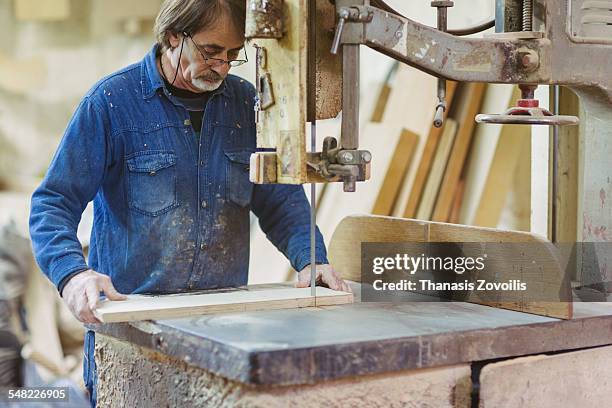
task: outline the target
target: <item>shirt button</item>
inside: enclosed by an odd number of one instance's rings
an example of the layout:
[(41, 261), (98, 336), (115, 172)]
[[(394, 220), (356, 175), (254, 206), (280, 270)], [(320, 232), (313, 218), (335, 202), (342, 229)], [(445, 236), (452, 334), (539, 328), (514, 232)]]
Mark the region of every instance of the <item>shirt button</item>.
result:
[(207, 203), (204, 199), (201, 203), (201, 207), (203, 208), (207, 208)]
[(201, 165), (203, 166), (204, 165), (204, 161), (201, 161), (200, 164)]

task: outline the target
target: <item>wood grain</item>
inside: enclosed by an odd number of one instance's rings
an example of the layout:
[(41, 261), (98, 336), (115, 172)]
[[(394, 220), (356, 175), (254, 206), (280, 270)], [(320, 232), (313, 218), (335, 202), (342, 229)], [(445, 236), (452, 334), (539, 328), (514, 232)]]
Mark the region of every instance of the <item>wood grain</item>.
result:
[[(431, 125), (431, 127), (424, 146), (409, 196), (407, 201), (403, 210), (403, 217), (407, 218), (411, 218), (415, 217), (423, 189), (432, 164), (433, 159), (440, 139), (442, 135), (443, 128), (437, 128)], [(445, 117), (447, 117), (448, 113), (452, 106), (458, 84), (449, 80), (447, 83), (447, 108), (445, 112)]]
[(180, 318), (208, 314), (241, 312), (248, 311), (297, 308), (319, 306), (325, 306), (352, 303), (354, 298), (351, 293), (335, 291), (327, 288), (317, 287), (317, 297), (311, 297), (311, 288), (288, 288), (284, 289), (272, 288), (268, 285), (253, 285), (244, 290), (199, 294), (183, 294), (152, 296), (140, 295), (129, 295), (127, 301), (102, 301), (95, 311), (96, 317), (103, 323)]
[(429, 176), (423, 190), (421, 201), (419, 205), (416, 218), (424, 220), (430, 220), (440, 188), (445, 171), (453, 146), (457, 130), (457, 122), (452, 119), (448, 118), (444, 125), (444, 129), (435, 154)]
[(455, 142), (450, 160), (448, 164), (440, 190), (440, 194), (436, 203), (432, 217), (433, 221), (447, 222), (450, 214), (453, 199), (457, 184), (461, 175), (472, 138), (475, 122), (475, 115), (478, 114), (484, 93), (486, 88), (486, 84), (476, 83), (468, 83), (465, 88), (465, 94), (459, 110), (454, 118), (459, 124)]
[[(494, 243), (533, 243), (543, 250), (538, 253), (538, 272), (533, 276), (529, 275), (531, 287), (535, 287), (550, 301), (544, 302), (525, 301), (519, 298), (510, 302), (494, 303), (481, 301), (471, 294), (464, 301), (559, 318), (572, 318), (572, 303), (557, 301), (551, 301), (570, 289), (564, 278), (564, 272), (556, 255), (549, 247), (549, 242), (537, 235), (529, 233), (418, 220), (377, 216), (351, 216), (343, 219), (334, 232), (329, 249), (329, 257), (331, 264), (341, 275), (344, 279), (361, 281), (361, 243), (366, 242), (389, 243), (417, 243), (421, 242), (442, 243), (464, 243), (471, 242)], [(524, 273), (533, 273), (513, 266), (525, 264), (525, 255), (508, 250), (498, 254), (499, 246), (491, 245), (491, 251), (487, 250), (498, 266), (500, 259), (506, 261), (500, 266), (500, 270), (480, 272), (478, 278), (491, 282), (521, 279)]]
[(419, 142), (419, 136), (407, 129), (403, 129), (386, 173), (384, 180), (373, 208), (372, 213), (378, 215), (392, 215), (393, 208), (400, 191), (401, 186), (416, 149)]

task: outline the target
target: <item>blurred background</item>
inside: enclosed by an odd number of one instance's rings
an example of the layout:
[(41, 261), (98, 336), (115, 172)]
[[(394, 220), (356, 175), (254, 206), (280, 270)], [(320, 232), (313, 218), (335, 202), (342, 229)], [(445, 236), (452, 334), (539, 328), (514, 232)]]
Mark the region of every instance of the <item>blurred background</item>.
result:
[[(12, 384), (36, 385), (67, 381), (77, 390), (81, 389), (81, 370), (83, 327), (70, 315), (50, 283), (43, 277), (32, 259), (27, 227), (29, 198), (46, 171), (72, 113), (87, 90), (102, 77), (143, 58), (153, 45), (152, 28), (161, 0), (0, 0), (0, 207), (0, 386)], [(426, 164), (420, 159), (431, 135), (436, 98), (436, 79), (362, 47), (361, 72), (361, 147), (373, 151), (372, 178), (367, 184), (359, 184), (355, 194), (343, 194), (339, 185), (318, 186), (317, 219), (328, 244), (337, 223), (349, 214), (362, 213), (398, 216), (522, 230), (546, 230), (546, 224), (536, 225), (547, 210), (548, 167), (534, 168), (531, 159), (534, 150), (548, 153), (547, 143), (533, 140), (529, 127), (476, 126), (466, 112), (500, 113), (513, 104), (517, 93), (514, 86), (453, 84), (457, 90), (438, 146)], [(254, 219), (252, 224), (250, 283), (290, 281), (296, 278), (287, 260), (267, 240)], [(449, 12), (449, 28), (463, 28), (494, 18), (493, 0), (458, 1)], [(431, 26), (436, 24), (436, 13), (427, 0), (388, 0), (389, 4), (406, 16)], [(318, 137), (339, 136), (339, 118), (318, 123)], [(79, 238), (87, 251), (92, 209), (87, 209), (79, 229)], [(251, 62), (231, 72), (253, 81), (256, 72)], [(540, 87), (539, 96), (543, 105), (548, 106), (548, 89)], [(250, 57), (255, 55), (251, 46), (247, 46)], [(538, 174), (538, 180), (532, 180), (531, 174)]]

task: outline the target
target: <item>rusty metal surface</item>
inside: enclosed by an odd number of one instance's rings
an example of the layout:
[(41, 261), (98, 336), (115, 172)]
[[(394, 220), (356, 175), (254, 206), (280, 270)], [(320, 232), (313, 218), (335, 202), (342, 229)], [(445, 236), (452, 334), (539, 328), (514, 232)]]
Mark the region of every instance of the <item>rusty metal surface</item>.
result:
[(464, 38), (451, 35), (402, 17), (394, 16), (374, 7), (367, 8), (373, 15), (373, 22), (365, 24), (365, 36), (364, 43), (380, 52), (431, 74), (458, 81), (500, 83), (547, 83), (550, 75), (546, 64), (542, 64), (538, 70), (533, 72), (524, 72), (517, 69), (517, 56), (519, 48), (528, 48), (534, 50), (545, 61), (550, 48), (550, 41), (543, 39), (527, 41), (520, 40)]
[(95, 327), (97, 332), (153, 349), (224, 377), (244, 383), (274, 385), (307, 384), (351, 376), (391, 372), (406, 369), (440, 366), (490, 359), (612, 344), (612, 308), (607, 304), (602, 305), (576, 304), (576, 319), (566, 321), (468, 303), (412, 303), (362, 303), (330, 307), (226, 314), (134, 324), (108, 324)]
[[(612, 43), (602, 39), (584, 38), (578, 33), (568, 31), (572, 26), (572, 17), (565, 1), (538, 0), (533, 3), (534, 30), (542, 30), (545, 34), (543, 39), (463, 38), (447, 34), (375, 6), (383, 7), (384, 2), (373, 2), (371, 6), (362, 0), (342, 0), (340, 4), (345, 7), (351, 5), (372, 14), (372, 21), (368, 23), (347, 22), (342, 39), (343, 43), (361, 43), (391, 57), (436, 76), (458, 81), (498, 83), (551, 84), (566, 85), (576, 89), (586, 89), (591, 93), (599, 93), (601, 98), (612, 103), (612, 78), (609, 74), (609, 68), (612, 64)], [(518, 63), (519, 49), (529, 49), (537, 53), (540, 63), (536, 70), (527, 73)], [(512, 6), (506, 11), (505, 24), (517, 25), (516, 11), (519, 2), (509, 2)], [(572, 4), (580, 2), (573, 0)]]

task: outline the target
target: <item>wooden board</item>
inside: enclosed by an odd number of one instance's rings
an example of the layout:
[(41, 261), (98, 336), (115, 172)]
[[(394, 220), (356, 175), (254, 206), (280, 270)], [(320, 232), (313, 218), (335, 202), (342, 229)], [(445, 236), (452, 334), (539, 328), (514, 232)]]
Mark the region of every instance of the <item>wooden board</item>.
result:
[[(414, 155), (415, 159), (411, 162), (405, 177), (393, 212), (394, 216), (403, 216), (405, 208), (410, 197), (414, 183), (418, 182), (418, 169), (421, 159), (426, 152), (428, 136), (431, 130), (437, 102), (437, 82), (436, 78), (410, 67), (406, 67), (402, 65), (396, 74), (394, 89), (391, 94), (387, 109), (383, 121), (387, 123), (395, 122), (421, 136)], [(413, 96), (418, 94), (418, 100)], [(410, 92), (405, 91), (410, 88)]]
[(306, 110), (307, 52), (307, 23), (306, 0), (286, 0), (284, 11), (288, 14), (285, 20), (285, 35), (280, 39), (254, 39), (254, 43), (264, 48), (266, 53), (265, 64), (262, 74), (269, 73), (275, 102), (272, 106), (260, 113), (257, 128), (257, 146), (261, 148), (277, 148), (277, 178), (280, 183), (297, 184), (302, 183), (306, 175), (305, 136)]
[(432, 213), (440, 188), (441, 183), (453, 146), (457, 130), (457, 123), (455, 120), (448, 118), (445, 123), (443, 132), (434, 157), (429, 176), (426, 183), (418, 209), (416, 219), (430, 220)]
[[(344, 219), (334, 231), (329, 249), (330, 262), (343, 278), (361, 282), (361, 242), (380, 242), (395, 243), (410, 242), (414, 243), (423, 242), (439, 243), (444, 242), (525, 243), (532, 243), (544, 246), (548, 242), (537, 235), (528, 233), (417, 220), (377, 216), (351, 216)], [(538, 268), (542, 268), (536, 276), (530, 276), (530, 285), (537, 287), (539, 291), (552, 300), (562, 291), (569, 291), (568, 282), (563, 280), (563, 271), (555, 253), (542, 251), (538, 260)], [(518, 299), (512, 302), (494, 303), (479, 301), (470, 295), (465, 301), (559, 318), (572, 318), (572, 304), (567, 302), (535, 302)], [(495, 256), (508, 261), (498, 271), (481, 271), (478, 278), (493, 282), (522, 278), (523, 268), (514, 268), (515, 260), (506, 253), (498, 254), (494, 252), (496, 248), (491, 246), (491, 260)]]
[[(416, 213), (424, 186), (431, 167), (433, 158), (437, 148), (440, 138), (442, 135), (443, 128), (436, 128), (433, 124), (430, 128), (423, 150), (418, 162), (418, 166), (405, 205), (402, 208), (402, 213), (396, 215), (401, 215), (406, 218), (412, 218), (416, 216)], [(444, 115), (446, 119), (452, 106), (455, 94), (458, 84), (452, 81), (447, 83), (447, 108)]]
[[(578, 208), (577, 209), (578, 190), (579, 144), (580, 138), (579, 134), (580, 126), (559, 126), (558, 187), (555, 199), (557, 206), (558, 216), (556, 220), (556, 241), (561, 242), (573, 242), (577, 240)], [(579, 116), (580, 112), (580, 102), (577, 96), (569, 89), (565, 87), (560, 87), (559, 104), (560, 110), (559, 114)]]
[(418, 135), (406, 129), (403, 129), (386, 173), (384, 180), (373, 208), (372, 213), (378, 215), (392, 215), (393, 208), (408, 168), (413, 158), (414, 153), (419, 141)]
[[(466, 185), (465, 190), (465, 200), (462, 206), (459, 221), (463, 224), (496, 227), (496, 220), (494, 225), (474, 224), (475, 215), (480, 204), (489, 205), (482, 200), (483, 191), (496, 176), (489, 177), (497, 171), (495, 167), (507, 167), (511, 162), (516, 160), (510, 152), (498, 148), (501, 136), (504, 131), (509, 138), (514, 132), (522, 134), (530, 133), (530, 127), (515, 125), (477, 124), (475, 128), (472, 145), (470, 149), (465, 172)], [(491, 113), (496, 112), (503, 112), (513, 105), (520, 94), (519, 87), (505, 84), (489, 84), (485, 93), (482, 105), (481, 112)], [(496, 202), (505, 201), (507, 191), (502, 184), (498, 190), (500, 196), (494, 198)], [(514, 167), (506, 171), (509, 177), (513, 174)], [(506, 165), (500, 166), (500, 159)], [(517, 150), (515, 146), (511, 146), (513, 150)]]
[(23, 21), (59, 21), (67, 19), (70, 15), (70, 0), (15, 0), (15, 14), (17, 19)]
[(452, 204), (458, 182), (462, 172), (467, 154), (472, 138), (475, 122), (475, 115), (479, 113), (481, 103), (486, 88), (486, 84), (476, 83), (470, 83), (465, 85), (461, 100), (461, 104), (453, 118), (458, 121), (459, 126), (451, 158), (448, 164), (440, 190), (440, 194), (437, 200), (432, 217), (434, 221), (446, 222), (449, 218)]
[(40, 57), (33, 57), (25, 59), (14, 59), (0, 53), (0, 89), (4, 91), (20, 94), (28, 92), (33, 92), (45, 86), (47, 78), (47, 72), (46, 61)]
[(486, 365), (480, 373), (479, 407), (484, 408), (508, 407), (539, 408), (576, 407), (608, 407), (612, 398), (612, 389), (609, 385), (609, 380), (612, 375), (612, 347), (608, 346), (553, 355), (539, 355), (519, 358)]
[(280, 309), (287, 309), (318, 306), (325, 306), (352, 303), (354, 298), (351, 293), (335, 291), (327, 288), (317, 287), (316, 298), (311, 296), (311, 288), (271, 288), (267, 285), (254, 285), (245, 290), (200, 294), (183, 294), (156, 296), (129, 295), (127, 301), (102, 301), (95, 312), (96, 317), (103, 323), (148, 320), (153, 320), (177, 318), (208, 314)]

